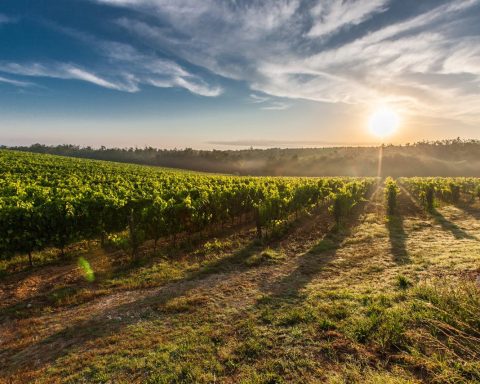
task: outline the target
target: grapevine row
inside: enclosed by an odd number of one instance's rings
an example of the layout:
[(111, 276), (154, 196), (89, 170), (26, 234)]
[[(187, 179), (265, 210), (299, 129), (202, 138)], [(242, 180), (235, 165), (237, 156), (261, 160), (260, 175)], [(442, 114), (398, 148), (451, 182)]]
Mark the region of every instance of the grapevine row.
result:
[(436, 199), (440, 200), (446, 203), (455, 204), (459, 203), (462, 198), (468, 202), (473, 202), (475, 198), (480, 197), (480, 179), (476, 178), (467, 178), (418, 177), (402, 178), (401, 182), (409, 192), (417, 198), (428, 211), (434, 209)]
[(21, 153), (10, 151), (0, 151), (0, 255), (5, 258), (18, 253), (28, 254), (49, 247), (59, 248), (62, 253), (67, 245), (83, 239), (105, 239), (108, 234), (128, 230), (133, 255), (144, 241), (150, 239), (155, 241), (168, 236), (175, 239), (178, 234), (199, 232), (209, 227), (242, 218), (249, 218), (255, 221), (259, 235), (266, 229), (273, 227), (276, 223), (315, 205), (332, 200), (334, 213), (338, 222), (358, 200), (362, 198), (373, 183), (373, 179), (315, 178), (290, 178), (215, 176), (200, 174), (165, 171), (147, 167)]

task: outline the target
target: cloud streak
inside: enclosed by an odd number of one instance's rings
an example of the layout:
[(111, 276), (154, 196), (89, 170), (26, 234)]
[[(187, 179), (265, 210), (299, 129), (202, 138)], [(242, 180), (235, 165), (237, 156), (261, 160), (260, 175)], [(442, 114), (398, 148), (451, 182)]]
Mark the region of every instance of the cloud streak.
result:
[(274, 99), (274, 98), (267, 96), (255, 94), (250, 94), (249, 99), (251, 103), (260, 105), (260, 109), (265, 110), (285, 110), (290, 108), (291, 104), (284, 101)]
[[(214, 0), (197, 1), (191, 0), (95, 0), (100, 3), (131, 9), (148, 17), (139, 18), (132, 16), (117, 19), (116, 24), (150, 45), (176, 54), (183, 60), (222, 76), (247, 82), (252, 90), (273, 97), (310, 100), (333, 103), (370, 104), (380, 101), (394, 103), (406, 113), (436, 116), (441, 112), (445, 117), (472, 122), (480, 122), (480, 108), (478, 94), (480, 59), (478, 32), (475, 26), (478, 21), (471, 13), (478, 15), (480, 0), (462, 0), (454, 2), (432, 3), (420, 12), (394, 19), (381, 18), (389, 12), (393, 1), (382, 0), (254, 1), (227, 2)], [(460, 84), (454, 84), (458, 75), (467, 75)], [(369, 23), (378, 19), (390, 22)], [(348, 32), (356, 27), (354, 35)]]
[[(427, 0), (406, 6), (397, 0), (89, 0), (90, 6), (96, 10), (99, 4), (104, 11), (116, 7), (116, 12), (102, 12), (102, 21), (106, 28), (84, 32), (69, 26), (43, 22), (48, 27), (83, 44), (89, 53), (84, 61), (66, 62), (61, 59), (44, 61), (37, 57), (20, 62), (0, 61), (0, 82), (22, 87), (25, 82), (24, 77), (75, 80), (116, 91), (134, 93), (148, 87), (182, 89), (199, 96), (218, 98), (233, 81), (247, 85), (250, 103), (260, 109), (277, 111), (289, 108), (295, 100), (308, 100), (326, 103), (354, 104), (366, 107), (382, 101), (392, 104), (405, 114), (438, 117), (474, 124), (480, 122), (480, 38), (478, 30), (479, 0), (438, 1)], [(11, 22), (11, 17), (0, 14), (0, 24)], [(105, 29), (109, 31), (108, 38), (100, 38)]]
[(3, 83), (16, 86), (19, 87), (29, 87), (35, 85), (33, 84), (34, 83), (17, 80), (15, 80), (11, 79), (0, 76), (0, 83)]
[(386, 10), (387, 6), (388, 0), (358, 0), (354, 1), (332, 0), (320, 1), (311, 9), (311, 14), (315, 21), (312, 27), (308, 33), (308, 37), (319, 37), (337, 33), (341, 30), (348, 27), (358, 25), (377, 14)]
[[(190, 72), (172, 60), (159, 57), (153, 53), (142, 53), (130, 44), (113, 41), (99, 39), (87, 33), (78, 31), (67, 27), (62, 27), (52, 23), (44, 23), (48, 27), (71, 37), (94, 49), (106, 61), (101, 65), (97, 65), (96, 71), (74, 63), (52, 62), (43, 63), (39, 62), (26, 62), (22, 63), (6, 62), (0, 62), (0, 72), (23, 76), (52, 78), (84, 81), (101, 87), (119, 91), (134, 93), (140, 91), (142, 86), (146, 85), (159, 88), (182, 88), (194, 94), (207, 97), (215, 97), (223, 94), (223, 88), (216, 85), (210, 85), (201, 77)], [(11, 80), (9, 84), (21, 86), (22, 80)]]
[[(115, 83), (107, 80), (93, 73), (74, 65), (70, 64), (53, 62), (46, 65), (39, 63), (20, 63), (0, 62), (0, 72), (4, 72), (10, 74), (31, 77), (41, 77), (61, 79), (76, 80), (84, 81), (98, 86), (121, 91), (133, 92), (137, 90), (128, 83)], [(15, 80), (10, 82), (13, 84), (18, 83), (15, 85), (28, 84), (24, 82)]]
[[(47, 64), (34, 62), (18, 63), (0, 62), (0, 72), (16, 75), (34, 77), (40, 77), (83, 81), (101, 87), (119, 91), (134, 93), (140, 91), (142, 85), (148, 85), (161, 88), (170, 88), (174, 87), (183, 88), (194, 94), (209, 97), (219, 96), (224, 90), (220, 87), (212, 87), (197, 76), (191, 75), (172, 62), (140, 56), (133, 60), (124, 58), (119, 61), (127, 61), (128, 66), (117, 65), (115, 69), (110, 68), (108, 78), (71, 63), (51, 62)], [(19, 86), (25, 86), (30, 83), (0, 77), (0, 81)]]

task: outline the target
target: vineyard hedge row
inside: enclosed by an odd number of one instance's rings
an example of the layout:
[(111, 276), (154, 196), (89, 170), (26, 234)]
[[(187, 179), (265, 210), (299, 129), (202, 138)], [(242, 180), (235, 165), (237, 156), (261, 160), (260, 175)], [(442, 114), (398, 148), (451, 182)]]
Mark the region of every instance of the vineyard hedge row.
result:
[(358, 201), (364, 197), (376, 180), (372, 178), (355, 179), (351, 178), (288, 178), (223, 176), (176, 172), (157, 168), (66, 158), (56, 156), (32, 154), (0, 150), (0, 257), (7, 258), (18, 253), (28, 254), (49, 247), (57, 247), (63, 252), (67, 245), (83, 239), (105, 239), (108, 234), (128, 230), (132, 254), (147, 239), (157, 240), (167, 236), (175, 237), (180, 233), (201, 231), (209, 227), (242, 218), (249, 218), (255, 221), (260, 236), (263, 228), (268, 228), (300, 211), (328, 201), (332, 201), (332, 210), (338, 223)]

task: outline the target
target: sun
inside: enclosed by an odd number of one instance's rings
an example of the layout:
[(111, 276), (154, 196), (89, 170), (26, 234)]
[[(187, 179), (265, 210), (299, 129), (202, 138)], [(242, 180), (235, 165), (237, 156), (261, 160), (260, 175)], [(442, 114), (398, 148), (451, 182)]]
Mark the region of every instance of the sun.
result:
[(384, 138), (393, 134), (397, 129), (399, 125), (400, 120), (398, 114), (393, 110), (387, 106), (381, 106), (373, 112), (369, 120), (369, 129), (372, 134), (380, 138)]

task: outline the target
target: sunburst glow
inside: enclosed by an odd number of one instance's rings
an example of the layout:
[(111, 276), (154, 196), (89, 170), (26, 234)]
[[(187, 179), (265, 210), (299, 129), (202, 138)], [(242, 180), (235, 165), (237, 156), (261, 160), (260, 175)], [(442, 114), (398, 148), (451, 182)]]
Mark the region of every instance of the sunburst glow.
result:
[(383, 106), (374, 111), (369, 120), (369, 129), (372, 134), (380, 138), (383, 138), (391, 135), (396, 132), (398, 128), (400, 120), (398, 114), (393, 110), (387, 106)]

